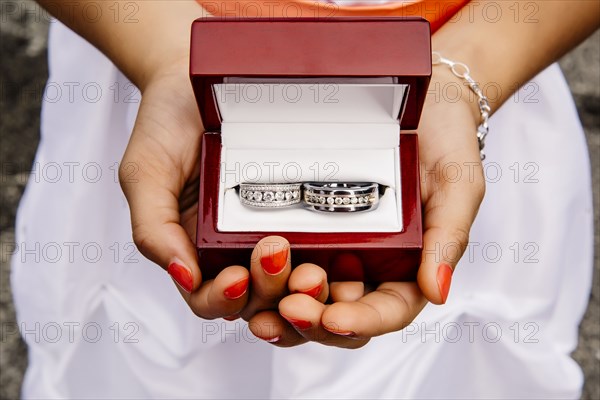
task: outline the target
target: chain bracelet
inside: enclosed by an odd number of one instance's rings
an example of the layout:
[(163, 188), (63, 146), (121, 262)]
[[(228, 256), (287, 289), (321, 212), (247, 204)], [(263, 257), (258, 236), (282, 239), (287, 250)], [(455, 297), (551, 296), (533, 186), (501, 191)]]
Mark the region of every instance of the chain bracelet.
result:
[(463, 63), (455, 62), (445, 58), (438, 52), (432, 52), (432, 65), (438, 65), (442, 64), (447, 65), (455, 76), (464, 80), (468, 85), (471, 91), (477, 95), (478, 99), (478, 104), (481, 115), (481, 122), (477, 130), (477, 137), (479, 145), (481, 161), (485, 160), (485, 155), (484, 151), (485, 145), (485, 140), (489, 132), (489, 118), (491, 110), (488, 98), (483, 93), (479, 85), (470, 75), (470, 70), (468, 66)]

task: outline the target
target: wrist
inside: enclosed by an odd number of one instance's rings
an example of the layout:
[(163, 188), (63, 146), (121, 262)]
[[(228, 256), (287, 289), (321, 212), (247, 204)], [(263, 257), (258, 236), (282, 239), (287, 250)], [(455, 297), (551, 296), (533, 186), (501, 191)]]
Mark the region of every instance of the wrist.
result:
[[(506, 63), (513, 64), (510, 60), (511, 52), (505, 51), (505, 41), (496, 43), (497, 48), (491, 47), (490, 30), (495, 33), (495, 24), (476, 19), (472, 21), (463, 16), (457, 23), (448, 23), (432, 36), (432, 49), (440, 53), (445, 57), (456, 62), (462, 63), (469, 67), (472, 77), (489, 99), (492, 114), (499, 108), (515, 89), (515, 83), (517, 78), (513, 75), (518, 72), (513, 68), (503, 68)], [(478, 124), (482, 120), (477, 97), (461, 79), (453, 76), (451, 71), (448, 71), (455, 81), (460, 82), (463, 87), (465, 95), (461, 100), (467, 100), (477, 118)], [(505, 54), (505, 57), (497, 57), (496, 54)]]
[(469, 109), (465, 115), (469, 115), (469, 121), (471, 121), (475, 130), (481, 121), (481, 116), (476, 96), (462, 80), (454, 75), (450, 69), (444, 65), (433, 65), (432, 78), (430, 85), (429, 93), (427, 99), (428, 102), (455, 104)]
[[(481, 160), (485, 159), (484, 149), (485, 145), (485, 140), (489, 132), (489, 119), (491, 112), (490, 104), (488, 99), (484, 94), (479, 83), (474, 80), (471, 76), (470, 68), (466, 64), (445, 58), (441, 53), (433, 51), (432, 56), (432, 66), (446, 67), (446, 69), (451, 71), (453, 76), (461, 80), (462, 84), (467, 87), (469, 94), (475, 95), (477, 107), (476, 108), (479, 112), (480, 116), (480, 120), (477, 126), (477, 136), (479, 147)], [(473, 115), (474, 107), (470, 106), (472, 96), (463, 95), (464, 92), (460, 86), (457, 90), (460, 100), (464, 102), (467, 100), (467, 106), (471, 111), (471, 115)]]
[(162, 53), (162, 58), (158, 52), (156, 58), (149, 57), (144, 66), (136, 71), (133, 77), (129, 77), (132, 81), (140, 90), (142, 94), (155, 82), (165, 79), (178, 78), (183, 78), (181, 80), (188, 82), (189, 66), (189, 47), (185, 47), (180, 49), (170, 49), (167, 53)]

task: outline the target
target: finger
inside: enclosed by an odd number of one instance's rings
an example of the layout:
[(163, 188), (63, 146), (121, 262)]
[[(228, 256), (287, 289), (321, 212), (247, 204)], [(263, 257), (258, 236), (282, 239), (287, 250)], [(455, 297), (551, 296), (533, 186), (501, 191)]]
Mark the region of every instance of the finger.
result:
[(242, 317), (247, 320), (259, 311), (276, 309), (279, 301), (282, 298), (288, 293), (287, 282), (291, 271), (290, 248), (289, 242), (284, 238), (276, 236), (272, 236), (264, 238), (258, 242), (253, 251), (250, 264), (250, 271), (252, 284), (249, 302), (247, 306), (241, 313)]
[(308, 263), (297, 266), (291, 273), (288, 283), (288, 288), (291, 293), (300, 293), (316, 299), (322, 303), (326, 301), (329, 296), (329, 286), (327, 282), (327, 273), (317, 265)]
[(369, 338), (400, 330), (412, 322), (428, 302), (425, 298), (416, 283), (400, 282), (391, 282), (380, 285), (377, 290), (368, 294), (357, 301), (336, 303), (327, 307), (323, 313), (322, 322), (324, 328), (335, 334), (348, 337)]
[(134, 243), (143, 255), (166, 270), (181, 289), (188, 293), (197, 289), (201, 281), (201, 274), (197, 260), (196, 248), (189, 235), (180, 224), (179, 204), (176, 195), (144, 174), (141, 167), (135, 182), (127, 182), (124, 177), (121, 182), (130, 207), (133, 236)]
[(290, 347), (299, 345), (308, 342), (296, 330), (292, 328), (288, 322), (275, 311), (264, 311), (255, 315), (249, 320), (248, 325), (251, 332), (258, 338), (279, 347)]
[(231, 266), (221, 271), (214, 280), (207, 281), (201, 286), (199, 290), (187, 296), (188, 303), (195, 314), (202, 318), (209, 319), (234, 316), (240, 312), (246, 304), (248, 299), (248, 295), (249, 281), (250, 277), (247, 269), (240, 266)]
[(286, 319), (295, 330), (307, 340), (317, 342), (325, 345), (353, 349), (362, 347), (368, 342), (368, 338), (364, 338), (346, 337), (342, 335), (334, 334), (325, 329), (321, 322), (322, 315), (328, 306), (311, 297), (299, 293), (286, 296), (279, 304), (279, 311), (281, 316)]
[(351, 302), (356, 301), (365, 295), (365, 286), (363, 282), (333, 282), (329, 284), (330, 290), (330, 297), (333, 302)]
[(423, 248), (422, 259), (418, 273), (418, 282), (421, 289), (429, 301), (436, 304), (442, 304), (446, 302), (449, 293), (453, 271), (469, 244), (469, 233), (485, 192), (485, 184), (483, 174), (479, 167), (462, 174), (458, 181), (448, 181), (442, 182), (433, 189), (427, 190), (432, 195), (425, 199)]

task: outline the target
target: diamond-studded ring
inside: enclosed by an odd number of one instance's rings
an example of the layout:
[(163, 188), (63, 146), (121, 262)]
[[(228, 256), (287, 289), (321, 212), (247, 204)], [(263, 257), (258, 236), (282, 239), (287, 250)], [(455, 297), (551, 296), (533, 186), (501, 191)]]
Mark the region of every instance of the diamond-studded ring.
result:
[(378, 206), (380, 199), (380, 195), (385, 192), (386, 187), (377, 183), (358, 182), (330, 183), (311, 182), (303, 184), (304, 205), (311, 210), (325, 212), (357, 212), (374, 210)]
[(238, 188), (240, 200), (242, 204), (253, 208), (264, 209), (274, 209), (291, 207), (300, 203), (302, 198), (301, 193), (302, 187), (301, 183), (270, 184), (252, 183), (242, 183), (236, 189)]

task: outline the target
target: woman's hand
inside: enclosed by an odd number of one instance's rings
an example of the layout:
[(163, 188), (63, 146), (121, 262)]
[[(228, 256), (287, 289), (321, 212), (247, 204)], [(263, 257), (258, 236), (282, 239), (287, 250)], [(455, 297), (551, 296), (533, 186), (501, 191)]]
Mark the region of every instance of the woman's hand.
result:
[[(288, 290), (292, 293), (279, 303), (279, 313), (268, 311), (260, 313), (250, 320), (250, 328), (258, 337), (268, 326), (277, 346), (287, 347), (310, 341), (345, 348), (355, 348), (363, 346), (373, 337), (400, 330), (412, 322), (429, 301), (436, 304), (446, 303), (453, 272), (469, 241), (469, 232), (484, 195), (485, 185), (476, 135), (478, 112), (477, 105), (465, 100), (449, 102), (433, 93), (436, 89), (443, 93), (444, 85), (458, 82), (448, 71), (436, 71), (419, 129), (422, 194), (424, 209), (424, 247), (417, 283), (387, 282), (372, 290), (357, 282), (335, 282), (328, 285), (325, 271), (315, 265), (307, 264), (298, 267), (291, 273)], [(320, 290), (307, 290), (320, 282)], [(325, 304), (328, 295), (333, 304)]]
[(289, 257), (289, 244), (283, 238), (265, 238), (258, 243), (253, 254), (250, 271), (242, 266), (232, 266), (222, 271), (214, 280), (203, 281), (197, 259), (197, 252), (194, 241), (196, 234), (199, 167), (199, 158), (203, 129), (188, 75), (188, 59), (184, 56), (181, 60), (170, 63), (152, 75), (142, 93), (142, 100), (133, 132), (121, 165), (120, 181), (130, 206), (134, 241), (142, 254), (169, 272), (177, 284), (182, 295), (194, 313), (203, 318), (234, 317), (241, 316), (249, 320), (258, 310), (276, 309), (278, 302), (287, 292), (287, 282), (291, 269)]
[[(480, 157), (477, 129), (481, 117), (476, 97), (444, 66), (434, 67), (434, 74), (419, 130), (419, 150), (421, 165), (421, 185), (424, 221), (424, 248), (418, 274), (418, 284), (426, 298), (431, 302), (437, 304), (445, 303), (449, 292), (452, 275), (457, 264), (468, 246), (470, 230), (485, 194), (485, 180)], [(450, 101), (444, 97), (448, 85), (462, 88), (461, 101)]]

